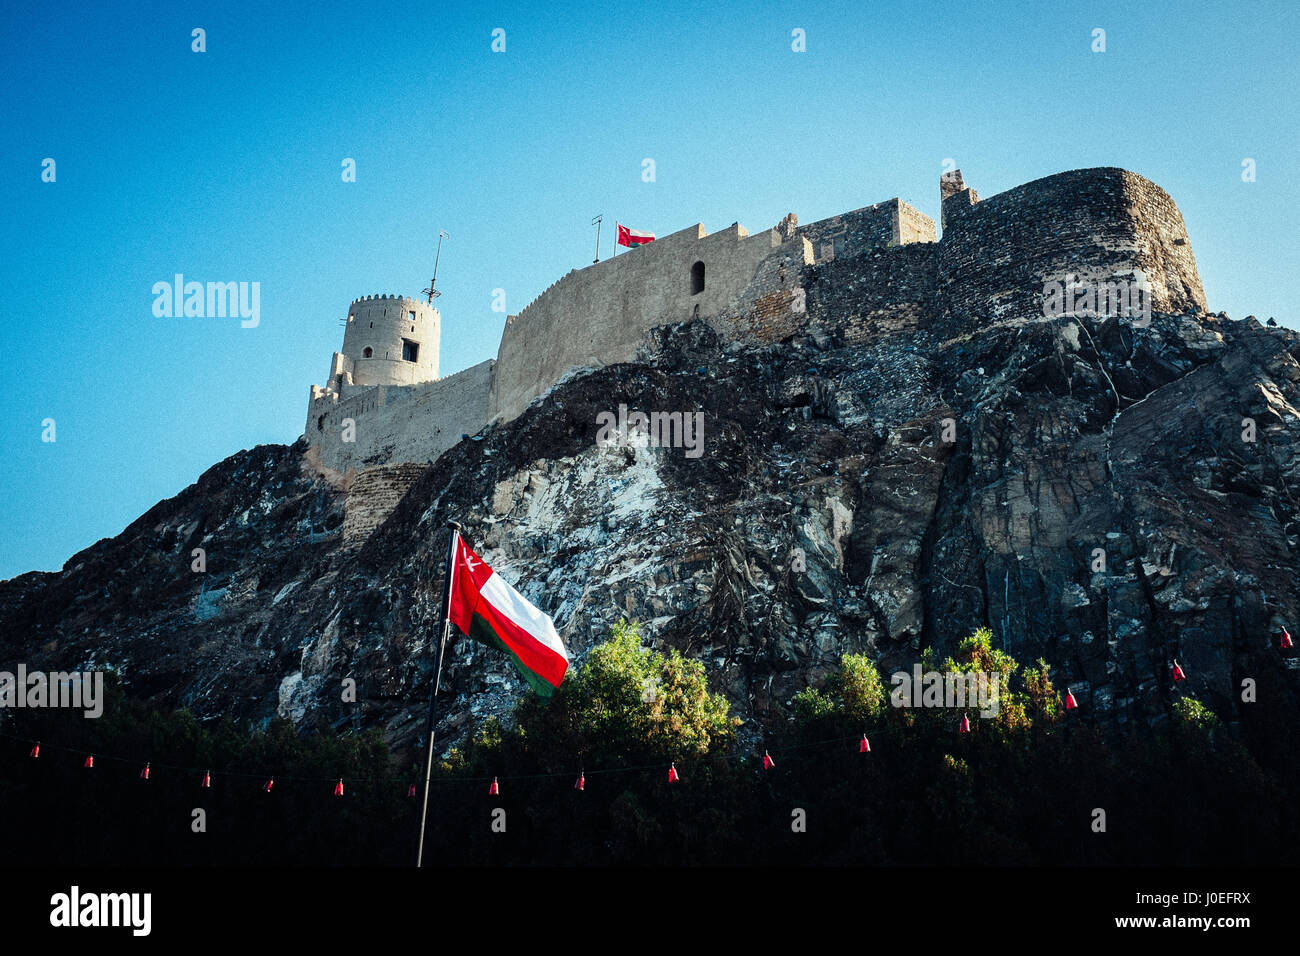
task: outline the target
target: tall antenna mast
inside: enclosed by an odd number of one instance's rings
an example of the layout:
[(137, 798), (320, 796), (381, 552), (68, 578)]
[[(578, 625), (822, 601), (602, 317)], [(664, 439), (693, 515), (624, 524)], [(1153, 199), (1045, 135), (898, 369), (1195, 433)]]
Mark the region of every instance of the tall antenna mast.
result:
[(425, 289), (422, 294), (426, 295), (428, 303), (431, 305), (434, 298), (440, 296), (440, 292), (436, 290), (436, 278), (442, 240), (449, 237), (448, 233), (440, 229), (433, 274), (429, 288)]

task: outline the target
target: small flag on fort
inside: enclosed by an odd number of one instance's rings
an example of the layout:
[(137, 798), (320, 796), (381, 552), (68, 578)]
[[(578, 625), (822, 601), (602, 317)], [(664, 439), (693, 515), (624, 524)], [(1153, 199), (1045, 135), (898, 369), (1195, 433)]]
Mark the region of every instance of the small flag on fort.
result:
[(549, 698), (562, 681), (569, 665), (567, 653), (550, 617), (539, 610), (507, 583), (457, 536), (455, 565), (452, 578), (449, 620), (465, 635), (490, 646), (498, 647), (510, 654), (523, 677), (540, 696)]
[(647, 244), (656, 240), (654, 234), (631, 229), (621, 224), (617, 224), (617, 244), (626, 247)]

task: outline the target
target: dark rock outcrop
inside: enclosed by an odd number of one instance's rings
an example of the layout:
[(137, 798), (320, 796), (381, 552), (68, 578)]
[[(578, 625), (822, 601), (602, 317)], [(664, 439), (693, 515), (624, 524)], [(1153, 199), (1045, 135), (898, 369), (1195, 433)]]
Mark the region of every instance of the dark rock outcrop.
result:
[[(349, 493), (311, 475), (302, 446), (263, 446), (230, 458), (111, 538), (77, 554), (60, 573), (31, 573), (0, 584), (0, 667), (117, 667), (131, 692), (210, 715), (291, 716), (301, 724), (380, 725), (401, 749), (421, 734), (439, 602), (447, 519), (460, 519), (474, 548), (554, 619), (578, 662), (620, 616), (641, 619), (648, 639), (700, 658), (752, 732), (785, 717), (792, 693), (821, 679), (846, 651), (866, 651), (888, 668), (910, 667), (926, 645), (944, 653), (982, 624), (1022, 662), (1045, 656), (1095, 722), (1144, 726), (1162, 719), (1173, 693), (1192, 693), (1230, 722), (1240, 717), (1242, 678), (1266, 676), (1297, 703), (1297, 663), (1277, 649), (1277, 628), (1300, 615), (1294, 588), (1300, 532), (1300, 339), (1291, 331), (1196, 314), (1156, 314), (1145, 329), (1114, 318), (1003, 322), (951, 336), (942, 323), (862, 337), (812, 319), (794, 339), (758, 348), (723, 343), (701, 322), (653, 330), (642, 361), (572, 376), (511, 423), (463, 441), (426, 469), (359, 549), (345, 546), (339, 533)], [(447, 662), (443, 738), (450, 745), (476, 716), (506, 713), (523, 686), (500, 655), (460, 639)], [(627, 408), (705, 413), (704, 455), (692, 459), (680, 448), (597, 446), (597, 413)], [(206, 549), (205, 613), (195, 614), (202, 576), (191, 570), (193, 548)], [(1176, 657), (1189, 677), (1176, 691), (1168, 676)], [(357, 680), (357, 703), (343, 701), (342, 681)]]

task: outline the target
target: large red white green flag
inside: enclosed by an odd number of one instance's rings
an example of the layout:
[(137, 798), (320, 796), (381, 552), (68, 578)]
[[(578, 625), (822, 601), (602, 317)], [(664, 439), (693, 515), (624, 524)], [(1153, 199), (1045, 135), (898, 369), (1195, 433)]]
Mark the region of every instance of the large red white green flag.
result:
[(488, 645), (498, 647), (511, 655), (524, 678), (539, 695), (549, 698), (562, 681), (568, 667), (568, 655), (550, 617), (540, 611), (505, 581), (457, 535), (455, 560), (453, 565), (449, 619), (464, 635)]

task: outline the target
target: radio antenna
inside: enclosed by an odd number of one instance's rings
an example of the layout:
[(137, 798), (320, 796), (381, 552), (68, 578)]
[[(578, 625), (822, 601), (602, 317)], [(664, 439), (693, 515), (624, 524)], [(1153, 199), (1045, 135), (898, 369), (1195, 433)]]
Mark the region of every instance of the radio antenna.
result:
[(423, 290), (423, 294), (427, 297), (427, 301), (431, 305), (434, 298), (442, 295), (436, 288), (436, 278), (442, 240), (449, 237), (447, 232), (440, 229), (435, 261), (435, 266), (429, 288)]

